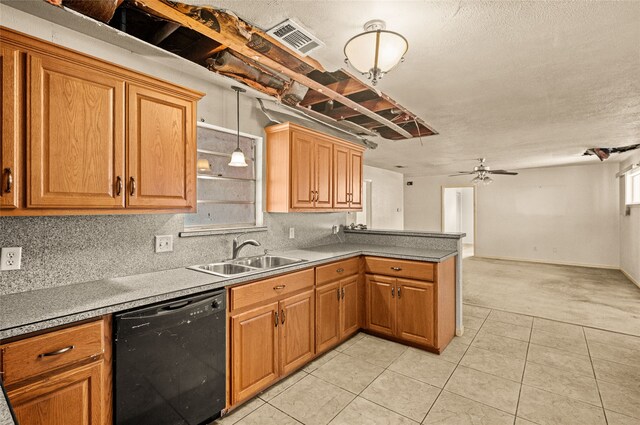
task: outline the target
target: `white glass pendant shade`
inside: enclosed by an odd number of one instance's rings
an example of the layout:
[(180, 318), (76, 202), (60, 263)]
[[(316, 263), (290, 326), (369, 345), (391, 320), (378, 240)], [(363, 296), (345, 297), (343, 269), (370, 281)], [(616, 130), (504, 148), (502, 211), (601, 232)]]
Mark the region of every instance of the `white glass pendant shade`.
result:
[(206, 159), (198, 159), (197, 162), (197, 168), (198, 172), (207, 172), (211, 171), (211, 166), (210, 162)]
[(493, 179), (488, 176), (486, 176), (483, 180), (482, 182), (484, 185), (488, 185), (492, 183), (493, 183)]
[(472, 179), (471, 183), (475, 185), (481, 182), (482, 182), (482, 178), (479, 176), (477, 176), (473, 179)]
[(228, 165), (234, 167), (245, 167), (249, 165), (246, 162), (244, 154), (240, 148), (238, 148), (232, 152), (231, 160)]

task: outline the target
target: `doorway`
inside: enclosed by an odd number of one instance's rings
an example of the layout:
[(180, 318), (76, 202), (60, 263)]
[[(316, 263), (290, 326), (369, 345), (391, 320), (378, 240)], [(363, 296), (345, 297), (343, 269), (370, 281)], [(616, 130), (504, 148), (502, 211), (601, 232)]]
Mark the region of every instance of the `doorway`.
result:
[(363, 204), (362, 212), (357, 212), (355, 222), (358, 224), (365, 224), (368, 228), (372, 228), (373, 222), (372, 224), (373, 219), (372, 215), (373, 211), (372, 206), (372, 180), (368, 179), (364, 179), (364, 184), (362, 192), (362, 206)]
[(442, 186), (442, 232), (466, 233), (466, 236), (462, 239), (463, 251), (463, 258), (474, 256), (476, 242), (475, 238), (476, 218), (476, 195), (474, 186), (452, 187), (446, 187)]

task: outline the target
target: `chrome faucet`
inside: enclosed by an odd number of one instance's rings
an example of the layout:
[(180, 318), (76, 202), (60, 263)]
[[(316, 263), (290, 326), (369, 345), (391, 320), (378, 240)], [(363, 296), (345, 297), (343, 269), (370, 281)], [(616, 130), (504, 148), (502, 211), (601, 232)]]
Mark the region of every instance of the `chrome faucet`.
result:
[(259, 246), (261, 245), (258, 241), (251, 239), (245, 241), (239, 244), (238, 242), (238, 238), (242, 236), (244, 236), (244, 234), (240, 234), (242, 235), (239, 235), (233, 239), (232, 252), (232, 259), (236, 259), (237, 258), (240, 251), (244, 246), (248, 245)]

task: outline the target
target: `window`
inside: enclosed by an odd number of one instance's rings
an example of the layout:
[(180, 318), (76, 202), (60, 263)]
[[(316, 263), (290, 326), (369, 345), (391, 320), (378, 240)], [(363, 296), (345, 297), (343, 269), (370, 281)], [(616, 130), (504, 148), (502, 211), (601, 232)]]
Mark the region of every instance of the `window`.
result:
[(198, 160), (197, 181), (197, 214), (186, 214), (184, 220), (185, 232), (199, 232), (208, 230), (250, 228), (262, 225), (261, 184), (261, 162), (262, 138), (241, 133), (240, 146), (245, 155), (248, 167), (228, 167), (232, 152), (236, 147), (236, 131), (198, 122), (197, 127), (197, 156)]
[(635, 169), (627, 172), (625, 178), (625, 189), (626, 193), (625, 198), (625, 205), (640, 205), (640, 167)]

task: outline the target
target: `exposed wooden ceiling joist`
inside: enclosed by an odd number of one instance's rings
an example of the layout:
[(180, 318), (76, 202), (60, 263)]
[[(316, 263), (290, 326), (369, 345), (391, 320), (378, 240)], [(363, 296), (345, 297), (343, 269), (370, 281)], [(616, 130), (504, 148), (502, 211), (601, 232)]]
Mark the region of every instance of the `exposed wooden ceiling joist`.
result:
[[(396, 105), (382, 98), (378, 98), (367, 101), (361, 102), (360, 103), (361, 106), (373, 112), (377, 112), (394, 108)], [(328, 110), (325, 114), (329, 117), (340, 120), (348, 118), (355, 116), (360, 115), (360, 112), (355, 111), (354, 109), (342, 106)]]
[[(346, 79), (344, 80), (329, 84), (325, 86), (328, 89), (336, 92), (345, 96), (371, 89), (357, 79)], [(309, 106), (329, 100), (323, 89), (323, 92), (314, 91), (310, 91), (301, 103), (301, 106)]]

